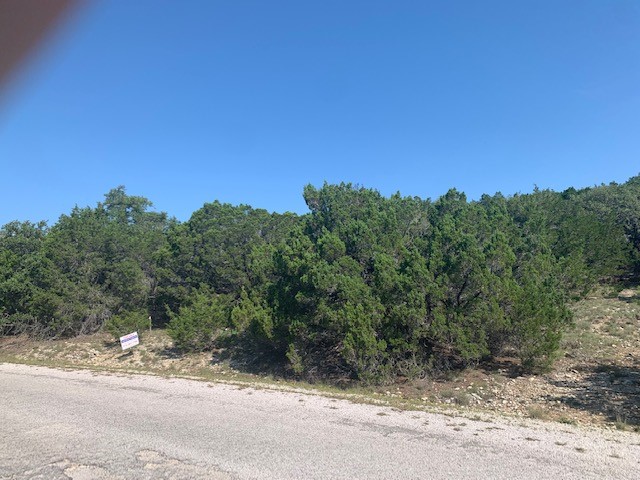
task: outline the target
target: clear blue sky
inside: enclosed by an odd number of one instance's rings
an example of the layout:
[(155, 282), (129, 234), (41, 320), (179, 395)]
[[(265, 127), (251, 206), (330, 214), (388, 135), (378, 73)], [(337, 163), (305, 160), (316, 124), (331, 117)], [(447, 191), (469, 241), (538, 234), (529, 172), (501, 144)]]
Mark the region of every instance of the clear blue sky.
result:
[(558, 190), (624, 180), (640, 172), (640, 4), (637, 0), (329, 1), (215, 1), (152, 1), (104, 0), (90, 3), (77, 13), (24, 70), (0, 108), (0, 225), (15, 219), (53, 222), (76, 206), (94, 206), (109, 189), (124, 184), (130, 194), (146, 196), (160, 209), (184, 221), (207, 201), (244, 203), (274, 211), (307, 211), (301, 195), (304, 184), (347, 181), (391, 193), (436, 198), (454, 186), (472, 198), (498, 191), (507, 194), (530, 192), (536, 186)]

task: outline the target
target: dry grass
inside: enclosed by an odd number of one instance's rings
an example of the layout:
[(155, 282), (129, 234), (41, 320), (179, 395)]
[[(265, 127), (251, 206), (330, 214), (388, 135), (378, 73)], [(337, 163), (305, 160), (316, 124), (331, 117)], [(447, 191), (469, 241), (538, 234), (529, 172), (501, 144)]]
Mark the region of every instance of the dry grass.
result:
[(547, 420), (551, 417), (548, 412), (545, 408), (535, 405), (534, 405), (527, 408), (527, 413), (530, 418), (541, 420)]

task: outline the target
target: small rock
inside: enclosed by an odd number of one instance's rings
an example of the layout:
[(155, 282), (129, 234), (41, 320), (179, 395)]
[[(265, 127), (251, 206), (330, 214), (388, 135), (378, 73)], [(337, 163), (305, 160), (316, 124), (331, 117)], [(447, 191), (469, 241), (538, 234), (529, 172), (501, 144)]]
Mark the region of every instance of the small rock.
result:
[(634, 299), (636, 297), (636, 293), (634, 290), (630, 289), (625, 289), (618, 293), (618, 299), (622, 300), (627, 301)]

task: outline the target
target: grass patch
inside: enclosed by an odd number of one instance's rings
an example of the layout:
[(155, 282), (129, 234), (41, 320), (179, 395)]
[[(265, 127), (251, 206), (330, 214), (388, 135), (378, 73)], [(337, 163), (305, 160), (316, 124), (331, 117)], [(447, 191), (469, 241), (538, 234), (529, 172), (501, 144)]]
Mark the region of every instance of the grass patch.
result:
[(441, 397), (452, 401), (458, 405), (465, 406), (469, 406), (471, 402), (471, 396), (467, 392), (462, 390), (448, 389), (443, 389), (440, 393)]
[(527, 414), (530, 418), (540, 420), (547, 420), (550, 418), (549, 414), (545, 408), (538, 406), (531, 406), (527, 408)]
[(568, 417), (564, 416), (560, 416), (557, 421), (564, 424), (575, 425), (578, 423), (576, 421)]
[(630, 425), (627, 422), (626, 418), (619, 415), (616, 416), (616, 422), (615, 420), (614, 425), (617, 430), (623, 431), (627, 431), (632, 429)]

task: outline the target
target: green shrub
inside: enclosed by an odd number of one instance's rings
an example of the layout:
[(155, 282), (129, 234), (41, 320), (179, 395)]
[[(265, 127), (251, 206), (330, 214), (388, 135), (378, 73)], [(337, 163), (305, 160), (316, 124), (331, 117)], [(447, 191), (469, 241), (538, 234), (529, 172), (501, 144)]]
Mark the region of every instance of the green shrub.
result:
[(113, 336), (115, 340), (119, 341), (120, 337), (136, 331), (141, 341), (141, 339), (145, 332), (150, 328), (151, 324), (147, 312), (143, 311), (134, 311), (132, 312), (127, 312), (120, 315), (115, 315), (105, 322), (105, 329)]
[(247, 332), (247, 337), (259, 342), (268, 341), (273, 338), (273, 321), (270, 310), (255, 299), (248, 296), (245, 290), (242, 288), (240, 298), (237, 304), (231, 311), (231, 324), (237, 334), (241, 335)]
[(571, 314), (563, 300), (561, 291), (550, 282), (550, 277), (545, 278), (543, 272), (537, 272), (538, 276), (529, 278), (525, 281), (518, 300), (514, 309), (514, 338), (520, 359), (525, 370), (531, 371), (535, 369), (545, 370), (550, 366), (560, 345), (562, 334), (571, 321)]
[(228, 326), (230, 322), (230, 303), (227, 296), (213, 294), (206, 289), (202, 289), (193, 293), (189, 298), (189, 304), (181, 307), (177, 313), (169, 312), (170, 321), (167, 327), (167, 331), (178, 349), (186, 351), (201, 351), (211, 348), (222, 329)]

